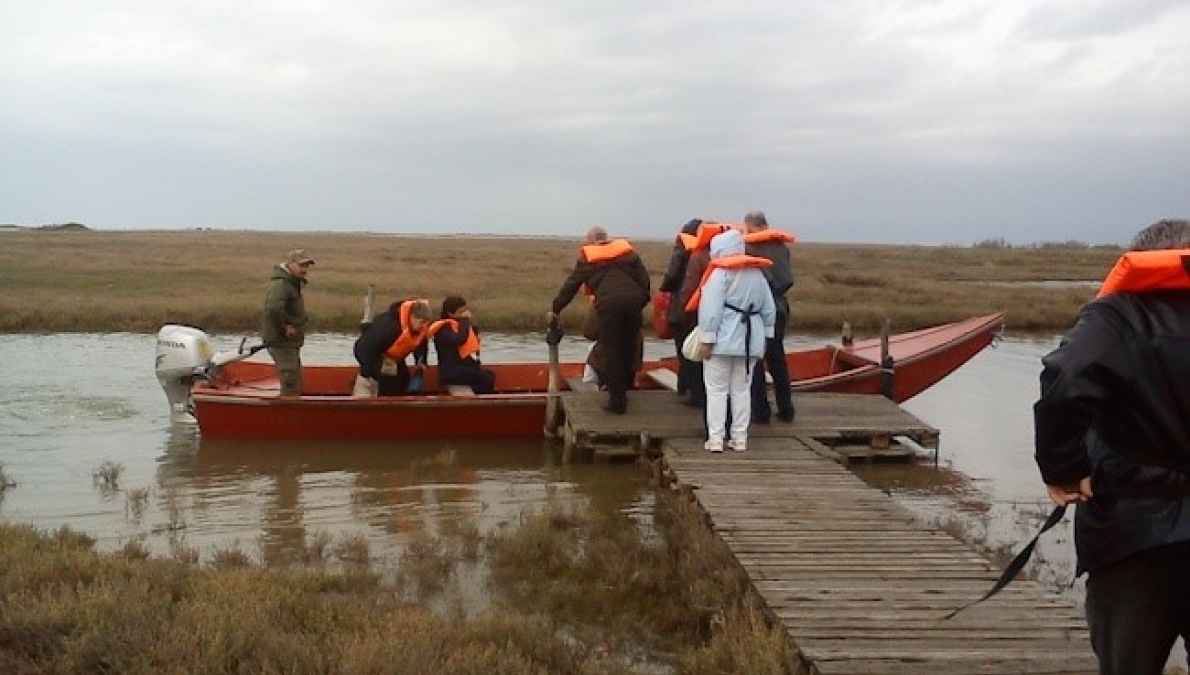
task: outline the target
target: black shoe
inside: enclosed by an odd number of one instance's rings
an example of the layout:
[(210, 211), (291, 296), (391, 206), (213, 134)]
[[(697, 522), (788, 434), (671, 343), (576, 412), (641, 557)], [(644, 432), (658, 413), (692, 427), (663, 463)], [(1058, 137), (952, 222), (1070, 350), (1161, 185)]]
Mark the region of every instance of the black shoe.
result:
[(619, 405), (609, 402), (601, 404), (601, 409), (612, 414), (622, 415), (626, 413), (626, 404), (619, 404)]
[(771, 420), (769, 415), (760, 416), (754, 415), (751, 418), (751, 422), (756, 424), (763, 425), (767, 425), (771, 423)]
[(682, 405), (689, 407), (700, 409), (704, 409), (706, 404), (705, 400), (696, 399), (690, 398), (681, 401)]
[(781, 422), (789, 423), (793, 421), (795, 417), (795, 410), (791, 410), (787, 412), (778, 412), (777, 417)]

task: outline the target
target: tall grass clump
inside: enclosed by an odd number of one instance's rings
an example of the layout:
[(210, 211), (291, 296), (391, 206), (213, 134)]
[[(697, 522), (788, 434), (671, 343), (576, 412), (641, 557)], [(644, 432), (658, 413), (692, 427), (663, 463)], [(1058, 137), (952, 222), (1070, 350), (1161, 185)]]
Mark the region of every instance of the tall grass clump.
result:
[(335, 673), (388, 673), (617, 675), (631, 672), (618, 664), (603, 661), (589, 649), (559, 637), (547, 619), (497, 611), (474, 621), (463, 621), (401, 602), (396, 595), (376, 586), (361, 587), (328, 570), (270, 569), (248, 566), (218, 571), (174, 560), (144, 559), (138, 555), (98, 554), (87, 539), (64, 532), (47, 536), (27, 527), (0, 525), (0, 671), (14, 675), (116, 673), (123, 675), (223, 675), (227, 673), (284, 673), (295, 675)]
[[(674, 496), (663, 496), (656, 509), (664, 538), (645, 536), (638, 524), (624, 514), (553, 506), (527, 517), (519, 528), (490, 536), (492, 586), (505, 603), (524, 612), (542, 612), (588, 642), (603, 640), (621, 652), (635, 644), (680, 666), (676, 671), (693, 675), (728, 672), (787, 673), (790, 661), (782, 630), (772, 627), (754, 604), (756, 599), (726, 546), (711, 533), (692, 504)], [(763, 651), (770, 656), (757, 659), (756, 651)]]

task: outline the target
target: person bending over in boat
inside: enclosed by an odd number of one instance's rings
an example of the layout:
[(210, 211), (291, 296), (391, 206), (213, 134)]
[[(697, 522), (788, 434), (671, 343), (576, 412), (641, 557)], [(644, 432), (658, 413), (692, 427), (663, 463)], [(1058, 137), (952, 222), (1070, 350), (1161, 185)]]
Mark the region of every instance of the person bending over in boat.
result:
[[(411, 299), (393, 303), (388, 310), (377, 315), (370, 321), (361, 324), (361, 333), (354, 345), (354, 355), (360, 366), (361, 375), (377, 381), (379, 396), (389, 396), (416, 393), (421, 389), (418, 385), (424, 370), (428, 355), (428, 340), (433, 334), (432, 316), (428, 301)], [(411, 353), (415, 359), (412, 374), (405, 360)]]
[(546, 319), (553, 321), (583, 287), (589, 290), (598, 317), (600, 342), (604, 348), (606, 384), (610, 398), (603, 408), (615, 414), (625, 414), (627, 407), (627, 391), (634, 378), (634, 351), (642, 326), (642, 311), (650, 298), (650, 279), (642, 260), (629, 242), (623, 239), (609, 240), (604, 228), (596, 226), (588, 230), (586, 243), (580, 250), (574, 269), (563, 283), (552, 303)]
[(481, 343), (478, 330), (474, 324), (465, 300), (462, 296), (453, 295), (447, 297), (442, 304), (439, 329), (434, 333), (434, 342), (437, 355), (439, 383), (443, 385), (468, 385), (476, 394), (488, 394), (495, 392), (495, 374), (492, 370), (481, 367), (480, 358)]

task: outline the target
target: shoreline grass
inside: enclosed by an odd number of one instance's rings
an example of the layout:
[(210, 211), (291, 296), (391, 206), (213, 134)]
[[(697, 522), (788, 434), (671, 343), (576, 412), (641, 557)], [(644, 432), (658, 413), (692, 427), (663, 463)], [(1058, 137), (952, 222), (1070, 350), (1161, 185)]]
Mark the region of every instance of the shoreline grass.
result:
[[(523, 237), (420, 236), (196, 230), (170, 231), (20, 230), (0, 230), (0, 333), (83, 332), (154, 333), (164, 323), (186, 323), (216, 334), (259, 332), (261, 306), (270, 270), (290, 248), (305, 248), (317, 261), (306, 293), (312, 333), (354, 333), (363, 312), (363, 298), (369, 283), (376, 288), (377, 309), (403, 297), (426, 297), (436, 306), (448, 293), (466, 296), (485, 330), (515, 333), (544, 330), (544, 315), (558, 287), (572, 267), (580, 239)], [(1010, 332), (1055, 332), (1067, 329), (1122, 251), (1114, 247), (1089, 247), (1074, 243), (1024, 248), (990, 245), (951, 247), (798, 243), (790, 247), (797, 281), (791, 293), (790, 331), (812, 334), (837, 334), (845, 320), (859, 333), (875, 334), (887, 318), (896, 332), (1003, 310)], [(670, 241), (635, 241), (657, 288), (673, 247)], [(577, 332), (583, 319), (582, 303), (576, 300), (563, 315), (564, 329)]]
[(220, 548), (202, 565), (190, 554), (154, 559), (135, 541), (113, 553), (96, 553), (93, 538), (65, 527), (50, 533), (0, 522), (0, 671), (17, 675), (117, 672), (123, 675), (255, 673), (321, 674), (329, 672), (644, 675), (666, 672), (699, 675), (728, 672), (790, 675), (794, 666), (784, 632), (767, 620), (725, 545), (712, 534), (693, 503), (670, 492), (657, 496), (657, 537), (626, 516), (596, 506), (568, 511), (552, 505), (524, 515), (518, 527), (490, 535), (475, 549), (491, 568), (492, 606), (475, 616), (465, 614), (461, 600), (448, 598), (455, 566), (474, 562), (448, 542), (422, 542), (416, 557), (436, 558), (432, 567), (381, 569), (364, 553), (341, 554), (338, 565), (317, 554), (308, 564), (255, 565), (236, 547)]

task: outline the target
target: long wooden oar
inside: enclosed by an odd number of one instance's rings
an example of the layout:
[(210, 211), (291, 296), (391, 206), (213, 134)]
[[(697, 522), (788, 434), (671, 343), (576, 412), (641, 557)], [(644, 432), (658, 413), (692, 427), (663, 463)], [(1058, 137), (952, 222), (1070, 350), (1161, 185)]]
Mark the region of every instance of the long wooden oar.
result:
[(548, 390), (544, 434), (546, 438), (556, 438), (559, 419), (558, 405), (560, 401), (560, 377), (559, 344), (563, 336), (563, 332), (558, 325), (557, 317), (553, 317), (550, 322), (546, 335), (549, 357)]

